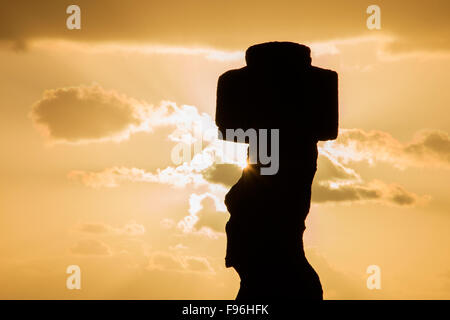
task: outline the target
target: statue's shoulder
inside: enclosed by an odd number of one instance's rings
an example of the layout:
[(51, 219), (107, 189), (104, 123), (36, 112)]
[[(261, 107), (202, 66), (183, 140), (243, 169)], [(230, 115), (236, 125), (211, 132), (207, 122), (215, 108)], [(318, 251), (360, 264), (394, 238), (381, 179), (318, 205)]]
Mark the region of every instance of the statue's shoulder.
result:
[(328, 69), (318, 67), (314, 66), (310, 66), (312, 72), (316, 74), (321, 75), (332, 77), (337, 77), (338, 75), (336, 71)]

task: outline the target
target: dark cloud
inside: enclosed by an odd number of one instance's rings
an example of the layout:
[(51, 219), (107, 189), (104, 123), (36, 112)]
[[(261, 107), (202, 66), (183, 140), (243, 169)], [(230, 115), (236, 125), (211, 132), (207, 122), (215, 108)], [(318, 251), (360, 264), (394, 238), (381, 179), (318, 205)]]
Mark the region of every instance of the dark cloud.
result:
[(108, 91), (97, 85), (87, 87), (83, 86), (48, 90), (44, 92), (43, 98), (33, 105), (32, 110), (30, 115), (36, 126), (42, 130), (52, 141), (79, 142), (94, 140), (111, 139), (119, 140), (127, 137), (133, 129), (140, 125), (143, 121), (142, 117), (139, 113), (136, 101), (113, 91)]
[(323, 185), (318, 183), (314, 183), (312, 189), (312, 201), (317, 203), (330, 202), (356, 201), (363, 200), (367, 200), (380, 199), (382, 195), (379, 190), (373, 190), (369, 188), (363, 186), (355, 185), (345, 185), (333, 188), (328, 185)]
[(371, 3), (358, 0), (344, 0), (339, 2), (328, 0), (319, 2), (282, 0), (278, 1), (240, 1), (236, 0), (222, 1), (197, 0), (189, 1), (168, 0), (160, 1), (133, 0), (125, 2), (118, 0), (79, 0), (75, 3), (81, 7), (81, 30), (67, 30), (65, 21), (67, 17), (66, 8), (73, 2), (67, 1), (49, 1), (18, 0), (4, 3), (0, 12), (0, 39), (12, 41), (28, 41), (32, 39), (64, 39), (73, 41), (120, 42), (188, 46), (197, 45), (228, 49), (243, 49), (252, 43), (270, 40), (290, 40), (303, 42), (320, 41), (368, 35), (388, 35), (394, 39), (389, 48), (393, 51), (432, 50), (448, 50), (450, 46), (450, 31), (448, 15), (450, 4), (447, 0), (430, 0), (425, 3), (419, 0), (399, 1), (380, 0), (375, 3), (381, 7), (381, 30), (369, 31), (366, 26), (367, 8)]
[(426, 159), (431, 157), (441, 161), (450, 165), (450, 138), (448, 134), (444, 132), (438, 131), (424, 131), (419, 137), (417, 142), (414, 142), (408, 145), (404, 149), (405, 153), (410, 154), (419, 158)]
[(206, 180), (212, 183), (218, 183), (222, 184), (226, 186), (231, 186), (235, 184), (239, 179), (242, 174), (242, 168), (237, 165), (233, 164), (219, 164), (215, 163), (203, 172), (203, 175)]
[[(318, 158), (318, 169), (315, 176), (312, 188), (312, 201), (316, 203), (339, 202), (376, 201), (383, 203), (404, 206), (412, 206), (420, 203), (427, 198), (415, 194), (396, 184), (387, 184), (380, 181), (365, 183), (356, 171), (331, 157), (326, 151), (322, 150)], [(357, 129), (343, 131), (337, 142), (333, 142), (341, 152), (337, 152), (337, 156), (344, 154), (347, 162), (351, 160), (359, 161), (363, 158), (371, 162), (375, 160), (394, 161), (400, 157), (407, 158), (396, 163), (396, 165), (403, 162), (419, 161), (427, 155), (432, 155), (435, 159), (444, 160), (449, 154), (449, 139), (447, 134), (434, 131), (420, 133), (414, 143), (403, 145), (388, 134), (380, 131), (368, 132)], [(236, 183), (242, 172), (240, 167), (233, 164), (215, 164), (203, 172), (204, 179), (212, 183), (220, 183), (229, 187)], [(203, 219), (210, 219), (214, 215), (202, 213)], [(211, 201), (210, 211), (203, 208), (202, 212), (215, 212)], [(338, 146), (344, 146), (344, 153)], [(197, 227), (202, 224), (197, 223)]]
[[(318, 164), (318, 169), (312, 187), (312, 201), (317, 203), (336, 202), (378, 201), (384, 203), (392, 204), (402, 206), (411, 206), (419, 203), (426, 198), (417, 195), (404, 189), (404, 188), (396, 184), (389, 184), (379, 181), (375, 181), (367, 183), (363, 181), (359, 175), (352, 169), (345, 166), (325, 153), (319, 155)], [(375, 137), (385, 137), (385, 133), (378, 133)], [(367, 143), (368, 149), (371, 144)]]
[(398, 205), (403, 206), (414, 205), (418, 200), (418, 199), (417, 195), (413, 194), (414, 193), (409, 192), (402, 187), (397, 185), (393, 185), (395, 186), (391, 186), (390, 195), (389, 193), (388, 199), (394, 203)]
[(410, 143), (402, 143), (386, 132), (378, 131), (366, 131), (359, 129), (347, 129), (341, 131), (337, 140), (326, 144), (325, 149), (331, 154), (336, 155), (337, 158), (345, 163), (359, 161), (367, 161), (370, 163), (374, 163), (378, 161), (390, 163), (397, 167), (439, 167), (450, 168), (450, 138), (447, 132), (433, 130), (419, 131)]
[(318, 169), (315, 176), (315, 181), (341, 180), (359, 180), (360, 178), (358, 174), (352, 169), (344, 166), (338, 162), (331, 159), (327, 156), (323, 155), (319, 155), (318, 160)]
[(420, 196), (405, 189), (403, 187), (396, 184), (386, 184), (380, 181), (364, 184), (338, 184), (334, 185), (325, 183), (313, 183), (312, 190), (312, 201), (317, 203), (334, 202), (357, 202), (376, 201), (384, 204), (388, 204), (400, 206), (413, 206), (424, 202), (429, 198), (426, 196)]
[(199, 230), (204, 227), (210, 228), (212, 230), (216, 232), (223, 233), (225, 232), (225, 225), (228, 219), (229, 215), (226, 213), (217, 211), (214, 200), (210, 197), (206, 197), (200, 202), (203, 207), (197, 214), (198, 220), (195, 225), (195, 228)]

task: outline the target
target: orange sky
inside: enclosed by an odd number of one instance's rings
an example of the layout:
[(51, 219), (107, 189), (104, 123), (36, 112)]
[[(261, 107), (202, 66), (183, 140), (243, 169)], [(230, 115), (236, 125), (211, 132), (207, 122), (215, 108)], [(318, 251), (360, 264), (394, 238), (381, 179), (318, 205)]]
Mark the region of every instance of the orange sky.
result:
[[(171, 161), (171, 152), (179, 140), (189, 144), (195, 125), (213, 129), (217, 77), (228, 69), (244, 66), (243, 53), (249, 45), (266, 40), (290, 40), (311, 46), (314, 65), (338, 71), (340, 84), (340, 136), (336, 142), (321, 143), (318, 170), (313, 187), (313, 204), (307, 222), (305, 245), (308, 257), (322, 280), (326, 299), (450, 299), (449, 212), (450, 124), (446, 109), (450, 102), (450, 55), (448, 1), (377, 1), (381, 9), (381, 30), (367, 30), (366, 1), (257, 1), (75, 1), (81, 7), (81, 30), (66, 30), (66, 8), (71, 1), (16, 1), (3, 5), (0, 16), (0, 92), (2, 97), (0, 127), (0, 299), (110, 299), (233, 299), (240, 284), (234, 270), (224, 268), (225, 238), (223, 231), (228, 215), (223, 206), (223, 196), (238, 177), (240, 168), (234, 158), (220, 165), (216, 153), (221, 144), (213, 139), (205, 145), (199, 158), (179, 167)], [(82, 290), (66, 289), (67, 266), (76, 264), (82, 269)], [(382, 290), (367, 290), (367, 266), (376, 265), (381, 267)]]

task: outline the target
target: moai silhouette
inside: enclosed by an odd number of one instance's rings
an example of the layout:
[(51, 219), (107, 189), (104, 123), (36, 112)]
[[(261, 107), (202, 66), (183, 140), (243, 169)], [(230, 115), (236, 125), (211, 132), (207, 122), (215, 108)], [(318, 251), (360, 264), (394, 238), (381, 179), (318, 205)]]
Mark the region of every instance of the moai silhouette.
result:
[(223, 139), (227, 139), (226, 129), (269, 129), (266, 140), (258, 140), (258, 149), (264, 142), (271, 151), (271, 134), (275, 128), (279, 133), (279, 168), (275, 174), (263, 175), (260, 170), (266, 166), (259, 157), (245, 168), (240, 179), (230, 190), (225, 198), (225, 203), (230, 214), (230, 218), (226, 225), (227, 247), (225, 262), (226, 267), (233, 267), (239, 274), (241, 281), (237, 299), (322, 299), (323, 293), (319, 277), (306, 259), (303, 247), (303, 233), (305, 229), (305, 220), (310, 208), (311, 186), (317, 167), (317, 141), (336, 139), (338, 132), (338, 77), (336, 72), (312, 66), (309, 47), (291, 42), (269, 42), (248, 47), (245, 58), (247, 65), (239, 69), (227, 71), (218, 78), (216, 122)]

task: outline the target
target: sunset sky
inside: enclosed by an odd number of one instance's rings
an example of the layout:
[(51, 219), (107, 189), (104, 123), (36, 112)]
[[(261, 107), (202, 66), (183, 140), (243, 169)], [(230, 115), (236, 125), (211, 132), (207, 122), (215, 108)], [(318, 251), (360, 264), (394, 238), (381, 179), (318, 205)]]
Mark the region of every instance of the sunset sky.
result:
[[(0, 11), (0, 93), (2, 97), (0, 127), (0, 299), (234, 299), (240, 284), (236, 271), (224, 267), (226, 238), (223, 230), (229, 216), (223, 203), (225, 193), (238, 179), (244, 159), (221, 154), (223, 143), (208, 135), (201, 150), (189, 163), (175, 164), (171, 156), (176, 145), (193, 147), (196, 129), (214, 131), (216, 89), (218, 76), (229, 69), (245, 66), (244, 51), (250, 45), (266, 41), (293, 41), (311, 46), (313, 65), (336, 70), (339, 76), (340, 130), (338, 140), (319, 144), (318, 170), (313, 185), (312, 205), (304, 238), (307, 257), (321, 278), (325, 299), (450, 299), (450, 136), (448, 108), (450, 104), (450, 3), (446, 1), (329, 1), (145, 0), (122, 1), (117, 0), (35, 1), (18, 0), (2, 3)], [(81, 7), (81, 30), (66, 29), (66, 8), (73, 3)], [(66, 267), (77, 264), (81, 269), (81, 290), (66, 289)], [(381, 290), (370, 290), (366, 287), (367, 267), (374, 264), (381, 268)], [(366, 8), (373, 3), (381, 8), (381, 30), (368, 30)]]

